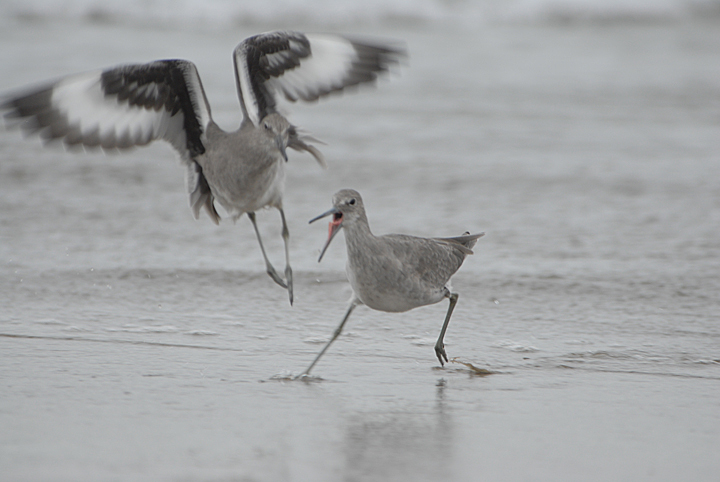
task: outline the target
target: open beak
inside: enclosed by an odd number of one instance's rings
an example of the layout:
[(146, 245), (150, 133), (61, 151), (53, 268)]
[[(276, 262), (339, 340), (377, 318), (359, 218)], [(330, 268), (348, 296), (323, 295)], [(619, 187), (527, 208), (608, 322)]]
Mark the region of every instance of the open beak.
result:
[(333, 220), (329, 224), (329, 229), (328, 238), (321, 252), (318, 261), (319, 263), (335, 235), (339, 232), (342, 227), (343, 220), (343, 216), (341, 212), (336, 208), (332, 208), (326, 212), (310, 220), (309, 223), (312, 223), (329, 215), (333, 215)]
[(275, 141), (279, 150), (280, 150), (282, 156), (287, 163), (288, 160), (288, 156), (287, 158), (285, 143), (283, 139), (283, 134), (279, 134), (275, 137)]

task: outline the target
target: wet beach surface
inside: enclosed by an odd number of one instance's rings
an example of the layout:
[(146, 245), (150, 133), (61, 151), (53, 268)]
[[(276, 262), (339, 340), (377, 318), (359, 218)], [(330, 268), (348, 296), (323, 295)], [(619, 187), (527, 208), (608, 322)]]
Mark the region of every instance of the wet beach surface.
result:
[[(720, 469), (720, 319), (720, 135), (720, 30), (715, 22), (602, 25), (501, 25), (475, 30), (399, 25), (362, 32), (406, 40), (412, 58), (376, 88), (310, 105), (289, 105), (290, 120), (323, 140), (330, 169), (321, 171), (310, 156), (291, 153), (285, 199), (296, 282), (295, 307), (266, 275), (250, 222), (194, 221), (187, 206), (182, 170), (166, 144), (116, 155), (47, 149), (14, 131), (0, 132), (0, 470), (6, 480), (254, 480), (260, 481), (411, 480), (713, 480)], [(423, 236), (452, 236), (468, 230), (487, 232), (452, 282), (460, 298), (446, 337), (447, 354), (458, 361), (440, 368), (432, 350), (447, 307), (446, 302), (401, 314), (377, 313), (361, 306), (315, 370), (311, 383), (288, 381), (307, 366), (341, 319), (349, 296), (343, 242), (334, 242), (320, 265), (316, 261), (327, 229), (306, 221), (329, 208), (333, 192), (346, 186), (362, 193), (374, 233), (398, 232)], [(1, 91), (69, 73), (121, 63), (175, 57), (196, 61), (217, 121), (228, 130), (240, 122), (231, 62), (232, 47), (244, 37), (276, 26), (184, 32), (125, 25), (26, 22), (6, 24), (0, 36)], [(271, 259), (282, 265), (279, 215), (271, 210), (257, 215)], [(464, 363), (492, 372), (478, 374)]]

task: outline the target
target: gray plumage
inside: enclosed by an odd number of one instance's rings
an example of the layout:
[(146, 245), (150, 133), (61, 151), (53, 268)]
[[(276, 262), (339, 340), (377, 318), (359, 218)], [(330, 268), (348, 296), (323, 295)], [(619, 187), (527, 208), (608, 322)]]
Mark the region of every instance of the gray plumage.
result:
[(347, 312), (330, 340), (302, 376), (307, 376), (320, 358), (341, 332), (345, 323), (356, 306), (363, 304), (373, 309), (388, 312), (403, 312), (418, 307), (436, 303), (447, 297), (450, 303), (443, 326), (435, 346), (436, 355), (442, 366), (448, 359), (444, 346), (444, 335), (459, 295), (450, 291), (449, 280), (461, 266), (466, 256), (472, 254), (472, 249), (483, 233), (446, 238), (424, 238), (398, 234), (375, 236), (370, 229), (362, 198), (356, 190), (344, 189), (333, 196), (333, 208), (310, 221), (315, 221), (326, 216), (333, 215), (328, 238), (320, 254), (319, 262), (335, 235), (344, 227), (347, 253), (346, 271), (353, 293)]
[[(24, 92), (4, 96), (0, 104), (7, 120), (48, 141), (61, 141), (70, 146), (79, 145), (113, 150), (145, 145), (155, 140), (165, 140), (175, 148), (187, 169), (187, 184), (190, 206), (196, 219), (202, 207), (216, 224), (220, 219), (213, 203), (216, 199), (235, 221), (246, 212), (254, 227), (269, 274), (274, 281), (287, 289), (292, 304), (292, 272), (289, 261), (288, 243), (289, 235), (282, 205), (287, 148), (310, 152), (323, 167), (326, 163), (319, 150), (310, 143), (318, 141), (310, 136), (299, 135), (297, 128), (277, 111), (277, 94), (282, 93), (286, 99), (311, 101), (360, 83), (371, 82), (405, 54), (400, 47), (350, 39), (342, 36), (293, 32), (270, 32), (245, 39), (234, 50), (235, 75), (243, 119), (238, 131), (224, 132), (215, 123), (195, 65), (186, 60), (161, 60), (148, 63), (113, 67), (105, 70), (71, 75)], [(255, 211), (268, 207), (278, 208), (281, 215), (286, 262), (285, 281), (279, 276), (266, 255), (255, 219)]]

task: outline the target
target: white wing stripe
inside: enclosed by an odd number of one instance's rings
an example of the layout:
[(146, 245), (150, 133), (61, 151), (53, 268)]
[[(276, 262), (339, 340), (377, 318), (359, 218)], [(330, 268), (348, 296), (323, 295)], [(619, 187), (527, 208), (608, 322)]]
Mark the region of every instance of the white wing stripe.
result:
[(144, 145), (156, 139), (164, 139), (171, 143), (185, 161), (204, 152), (204, 133), (211, 122), (211, 112), (196, 67), (190, 62), (179, 60), (166, 60), (140, 65), (129, 65), (74, 75), (63, 78), (53, 84), (8, 99), (0, 107), (11, 111), (5, 115), (10, 119), (17, 119), (29, 131), (36, 132), (45, 139), (62, 139), (66, 143), (107, 148), (127, 148), (136, 145)]
[[(200, 119), (199, 120), (204, 132), (211, 120), (211, 115), (209, 105), (196, 68), (193, 64), (188, 64), (190, 69), (183, 74), (187, 85), (190, 98), (193, 104), (193, 109), (196, 114), (199, 114)], [(157, 89), (156, 84), (152, 85)]]
[(55, 85), (52, 96), (52, 106), (67, 118), (68, 125), (79, 132), (84, 137), (96, 132), (104, 143), (119, 139), (126, 135), (132, 140), (144, 139), (146, 143), (158, 133), (158, 125), (162, 122), (163, 113), (118, 103), (115, 97), (106, 97), (103, 92), (100, 81), (100, 74), (96, 72), (68, 78), (62, 80)]
[(343, 81), (349, 74), (352, 68), (352, 63), (359, 58), (351, 42), (341, 37), (328, 35), (306, 35), (311, 44), (313, 54), (302, 61), (301, 68), (289, 70), (281, 77), (269, 79), (269, 83), (275, 88), (281, 91), (292, 100), (299, 98), (306, 99), (317, 97), (319, 92), (338, 89), (343, 87)]
[(402, 48), (385, 45), (375, 45), (354, 41), (341, 36), (324, 34), (303, 34), (296, 32), (269, 32), (248, 38), (236, 47), (234, 54), (238, 90), (246, 119), (257, 125), (263, 117), (276, 111), (276, 92), (280, 92), (291, 101), (299, 99), (310, 101), (352, 85), (372, 81), (405, 53)]
[(259, 125), (261, 119), (258, 114), (259, 106), (255, 91), (252, 86), (247, 63), (247, 59), (243, 51), (242, 53), (240, 48), (235, 50), (235, 59), (237, 75), (243, 108), (246, 114), (254, 125)]

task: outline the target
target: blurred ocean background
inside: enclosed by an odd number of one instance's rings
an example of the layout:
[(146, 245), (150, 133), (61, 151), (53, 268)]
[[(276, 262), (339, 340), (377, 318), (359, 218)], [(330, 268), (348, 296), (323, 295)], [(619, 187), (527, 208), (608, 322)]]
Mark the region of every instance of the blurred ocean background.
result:
[[(160, 144), (119, 154), (66, 152), (10, 129), (0, 130), (0, 472), (2, 480), (295, 481), (571, 481), (715, 481), (720, 470), (720, 144), (720, 0), (548, 0), (184, 1), (6, 0), (0, 3), (0, 95), (78, 71), (163, 58), (183, 58), (196, 62), (217, 122), (229, 130), (241, 122), (230, 55), (242, 38), (271, 29), (327, 31), (405, 43), (410, 57), (372, 87), (310, 104), (282, 104), (291, 121), (324, 141), (329, 170), (322, 171), (311, 157), (291, 151), (285, 200), (296, 281), (296, 303), (290, 308), (284, 292), (268, 279), (250, 222), (192, 220), (180, 167), (170, 146)], [(332, 193), (347, 186), (362, 192), (373, 232), (439, 236), (486, 231), (452, 282), (460, 298), (446, 337), (447, 354), (457, 362), (440, 369), (432, 349), (446, 311), (445, 302), (398, 315), (360, 308), (313, 373), (322, 379), (306, 383), (285, 380), (305, 368), (339, 322), (349, 298), (343, 242), (334, 242), (320, 265), (316, 260), (328, 232), (307, 220), (330, 208)], [(284, 262), (278, 213), (269, 211), (257, 214), (269, 254), (277, 267)], [(466, 364), (493, 372), (483, 377)]]
[(202, 1), (198, 0), (130, 0), (121, 2), (96, 0), (5, 0), (0, 8), (7, 19), (27, 18), (78, 21), (102, 21), (132, 25), (150, 25), (170, 28), (204, 26), (215, 29), (257, 24), (302, 23), (330, 27), (356, 27), (363, 24), (396, 26), (445, 25), (457, 28), (476, 28), (482, 25), (520, 22), (534, 24), (549, 22), (633, 22), (682, 21), (704, 19), (717, 15), (720, 9), (717, 0), (478, 0), (368, 0), (363, 2), (322, 0), (308, 2), (297, 0), (270, 0), (263, 2), (247, 2), (227, 0)]

